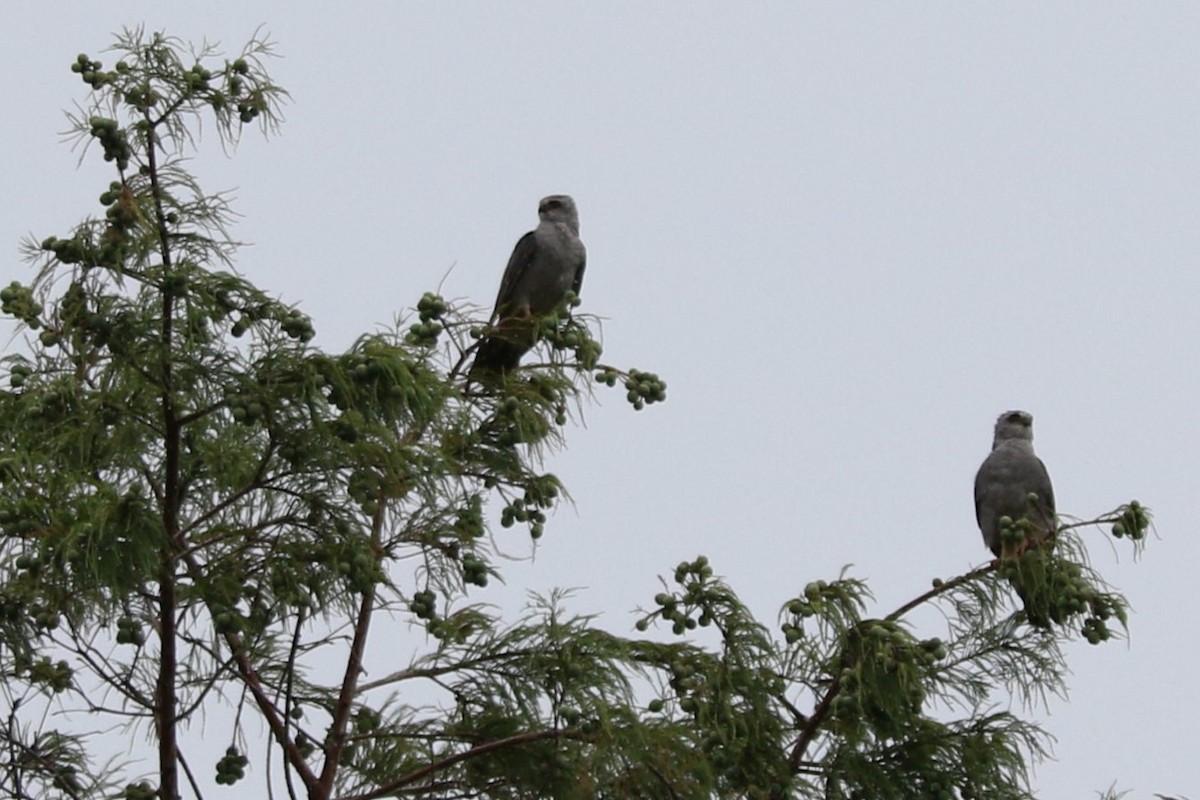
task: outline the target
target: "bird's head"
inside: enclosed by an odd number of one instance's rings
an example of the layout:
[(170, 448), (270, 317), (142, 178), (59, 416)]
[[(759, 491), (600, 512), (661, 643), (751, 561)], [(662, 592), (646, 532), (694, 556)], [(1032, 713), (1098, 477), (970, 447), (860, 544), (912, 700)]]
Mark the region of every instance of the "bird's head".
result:
[(1002, 413), (997, 420), (995, 427), (993, 449), (1003, 443), (1010, 441), (1019, 441), (1032, 442), (1032, 415), (1028, 412), (1020, 410), (1013, 410)]
[(538, 212), (540, 220), (552, 222), (565, 223), (577, 236), (579, 232), (579, 224), (577, 210), (573, 199), (567, 195), (550, 195), (540, 200)]

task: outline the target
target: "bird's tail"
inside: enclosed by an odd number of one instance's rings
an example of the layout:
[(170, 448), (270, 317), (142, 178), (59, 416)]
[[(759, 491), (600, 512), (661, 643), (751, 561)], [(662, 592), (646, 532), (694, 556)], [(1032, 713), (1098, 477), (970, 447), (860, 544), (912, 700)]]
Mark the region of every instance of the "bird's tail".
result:
[(520, 359), (533, 347), (537, 340), (537, 323), (526, 315), (501, 318), (480, 343), (468, 377), (468, 382), (494, 380), (516, 369), (519, 365)]
[(491, 335), (484, 339), (476, 353), (475, 358), (468, 375), (468, 381), (488, 381), (504, 375), (516, 369), (522, 357), (530, 348), (526, 345), (500, 335)]
[(1069, 613), (1060, 596), (1064, 587), (1063, 573), (1071, 568), (1054, 555), (1054, 531), (1042, 531), (1032, 541), (1028, 540), (1006, 557), (1002, 556), (1002, 570), (1019, 597), (1026, 617), (1031, 626), (1046, 630), (1065, 621)]
[(1012, 582), (1021, 602), (1027, 620), (1032, 627), (1050, 631), (1053, 622), (1062, 622), (1062, 614), (1054, 614), (1054, 609), (1047, 609), (1043, 601), (1032, 592), (1025, 589), (1016, 582)]

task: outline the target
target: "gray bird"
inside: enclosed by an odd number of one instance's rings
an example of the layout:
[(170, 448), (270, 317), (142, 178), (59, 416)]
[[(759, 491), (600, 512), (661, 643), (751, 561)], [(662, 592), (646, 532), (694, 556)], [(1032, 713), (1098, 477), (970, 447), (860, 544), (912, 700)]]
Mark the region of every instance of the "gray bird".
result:
[[(1018, 410), (1001, 413), (996, 423), (992, 451), (983, 462), (975, 478), (974, 493), (977, 520), (985, 543), (997, 557), (1002, 551), (1000, 518), (1007, 516), (1015, 522), (1024, 519), (1032, 523), (1033, 529), (1027, 533), (1027, 542), (1043, 541), (1056, 530), (1055, 504), (1051, 480), (1043, 463), (1034, 453), (1032, 442), (1032, 414)], [(1036, 501), (1030, 502), (1030, 494), (1036, 494)]]
[(480, 345), (470, 372), (470, 378), (501, 375), (516, 368), (522, 357), (537, 341), (538, 319), (554, 311), (568, 291), (580, 294), (586, 261), (586, 250), (579, 236), (578, 214), (573, 199), (565, 195), (552, 195), (541, 199), (538, 211), (540, 222), (536, 229), (526, 234), (517, 242), (502, 279), (491, 321), (492, 329)]

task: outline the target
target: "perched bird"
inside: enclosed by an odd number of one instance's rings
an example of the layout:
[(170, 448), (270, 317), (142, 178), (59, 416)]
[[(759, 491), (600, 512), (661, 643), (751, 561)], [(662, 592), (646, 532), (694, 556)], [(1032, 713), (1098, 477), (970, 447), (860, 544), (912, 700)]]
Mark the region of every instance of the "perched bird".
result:
[(554, 311), (569, 290), (579, 295), (585, 270), (586, 250), (579, 236), (578, 214), (573, 199), (565, 195), (552, 195), (541, 199), (538, 211), (540, 222), (536, 229), (526, 234), (517, 242), (502, 279), (491, 321), (492, 329), (480, 344), (468, 378), (477, 379), (501, 375), (516, 368), (522, 357), (537, 341), (538, 319)]
[(1055, 503), (1051, 481), (1043, 462), (1035, 455), (1032, 443), (1032, 415), (1024, 411), (1009, 411), (1000, 415), (996, 423), (992, 451), (983, 462), (975, 478), (974, 493), (977, 520), (985, 543), (997, 557), (1002, 551), (1000, 519), (1007, 516), (1015, 523), (1024, 519), (1033, 524), (1026, 534), (1026, 542), (1040, 542), (1053, 534), (1056, 528)]

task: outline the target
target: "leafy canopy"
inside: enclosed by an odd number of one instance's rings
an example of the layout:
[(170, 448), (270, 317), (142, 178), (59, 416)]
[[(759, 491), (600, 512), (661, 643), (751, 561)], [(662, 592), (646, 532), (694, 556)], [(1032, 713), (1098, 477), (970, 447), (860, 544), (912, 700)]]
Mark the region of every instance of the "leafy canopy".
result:
[[(187, 168), (202, 123), (230, 147), (252, 126), (271, 134), (287, 95), (264, 71), (272, 44), (258, 36), (233, 60), (159, 34), (129, 30), (117, 39), (113, 67), (81, 54), (71, 66), (92, 91), (71, 124), (77, 141), (114, 168), (95, 214), (62, 235), (26, 244), (37, 274), (0, 290), (3, 312), (23, 325), (27, 337), (4, 356), (0, 408), (0, 683), (10, 708), (0, 727), (0, 793), (17, 798), (200, 797), (245, 779), (291, 797), (596, 797), (1027, 798), (1029, 763), (1045, 753), (1046, 735), (1033, 723), (996, 706), (996, 692), (1008, 690), (1030, 704), (1063, 690), (1062, 642), (1078, 635), (1102, 643), (1126, 622), (1125, 603), (1089, 568), (1077, 527), (1065, 526), (1054, 541), (933, 586), (891, 614), (870, 617), (868, 587), (851, 577), (812, 582), (787, 599), (774, 626), (757, 621), (703, 556), (681, 563), (627, 638), (567, 611), (565, 592), (534, 600), (523, 617), (507, 622), (478, 592), (501, 573), (496, 544), (518, 525), (538, 540), (566, 487), (541, 465), (595, 385), (621, 385), (635, 410), (665, 399), (665, 383), (653, 373), (601, 364), (594, 319), (577, 313), (574, 296), (540, 325), (543, 356), (495, 386), (467, 386), (464, 368), (488, 326), (433, 292), (391, 328), (364, 334), (344, 353), (316, 347), (314, 321), (236, 274), (228, 197), (203, 191)], [(1136, 502), (1097, 520), (1140, 543), (1149, 517)], [(918, 636), (909, 612), (937, 603), (949, 622), (941, 636)], [(108, 761), (101, 734), (116, 726), (132, 749)], [(206, 760), (202, 734), (223, 742), (221, 756)], [(1025, 607), (1010, 609), (1014, 583)]]

